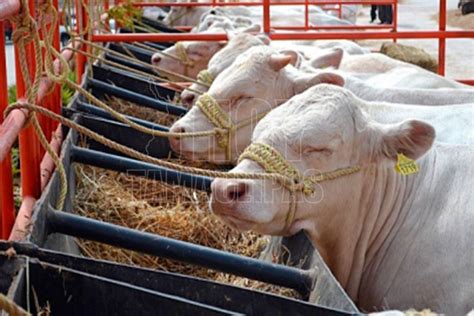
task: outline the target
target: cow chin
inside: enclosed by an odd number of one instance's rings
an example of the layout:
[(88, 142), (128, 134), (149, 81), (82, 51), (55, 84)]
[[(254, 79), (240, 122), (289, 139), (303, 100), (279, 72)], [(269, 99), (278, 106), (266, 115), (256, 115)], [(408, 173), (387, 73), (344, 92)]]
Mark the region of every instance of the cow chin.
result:
[(257, 224), (251, 221), (243, 220), (234, 216), (230, 215), (220, 215), (219, 218), (226, 224), (234, 229), (235, 229), (242, 232), (253, 230), (256, 225)]

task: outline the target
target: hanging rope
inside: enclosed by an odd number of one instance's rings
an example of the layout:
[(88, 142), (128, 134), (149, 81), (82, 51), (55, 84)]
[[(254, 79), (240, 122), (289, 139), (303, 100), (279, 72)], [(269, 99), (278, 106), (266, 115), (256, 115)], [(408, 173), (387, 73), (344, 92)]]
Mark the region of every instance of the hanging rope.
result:
[(5, 311), (8, 315), (13, 316), (30, 316), (31, 314), (26, 311), (12, 300), (10, 299), (6, 296), (0, 293), (0, 311)]

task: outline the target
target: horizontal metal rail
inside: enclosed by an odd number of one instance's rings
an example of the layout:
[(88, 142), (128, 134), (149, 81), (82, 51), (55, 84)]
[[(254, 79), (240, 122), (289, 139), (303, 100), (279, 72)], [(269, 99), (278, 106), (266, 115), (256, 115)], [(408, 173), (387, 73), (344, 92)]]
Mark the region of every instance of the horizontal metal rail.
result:
[(311, 289), (314, 282), (314, 278), (311, 271), (303, 270), (282, 265), (275, 264), (190, 243), (176, 240), (107, 223), (67, 213), (50, 210), (47, 214), (48, 227), (51, 233), (58, 233), (103, 243), (135, 251), (196, 265), (215, 270), (233, 274), (268, 283), (294, 289), (306, 297)]
[(177, 106), (173, 104), (156, 99), (148, 97), (132, 91), (115, 86), (109, 84), (95, 79), (89, 79), (88, 86), (101, 91), (107, 94), (132, 102), (140, 104), (142, 106), (154, 109), (159, 111), (168, 113), (174, 115), (181, 116), (187, 113), (187, 109), (183, 107)]
[[(441, 38), (445, 39), (452, 38), (470, 38), (474, 37), (474, 31), (399, 31), (397, 32), (271, 32), (267, 35), (273, 40), (305, 40), (328, 39), (334, 40), (343, 38), (346, 39), (364, 39), (368, 40), (385, 39), (436, 39)], [(123, 42), (146, 41), (181, 41), (185, 40), (192, 41), (220, 41), (228, 39), (226, 33), (215, 33), (211, 34), (199, 33), (176, 33), (172, 34), (154, 33), (136, 33), (132, 34), (102, 34), (92, 35), (93, 42)]]
[(106, 153), (99, 151), (72, 146), (70, 154), (73, 161), (109, 170), (117, 171), (131, 175), (145, 177), (152, 180), (160, 181), (175, 185), (179, 185), (198, 190), (210, 192), (211, 183), (213, 179), (209, 177), (190, 174), (163, 167), (129, 158), (121, 156)]
[[(77, 101), (76, 105), (76, 109), (79, 111), (99, 117), (111, 120), (116, 120), (110, 113), (100, 108), (90, 104), (81, 101)], [(169, 131), (169, 128), (158, 124), (153, 123), (149, 121), (140, 119), (132, 116), (124, 116), (128, 119), (133, 122), (154, 130)], [(74, 111), (73, 109), (69, 108), (64, 108), (63, 111)]]
[[(213, 6), (217, 7), (222, 6), (261, 6), (264, 4), (261, 2), (255, 1), (253, 2), (173, 2), (138, 2), (133, 4), (134, 6), (139, 7), (190, 7)], [(367, 5), (371, 4), (386, 5), (394, 4), (397, 0), (326, 0), (322, 1), (316, 0), (309, 0), (307, 4), (314, 5), (350, 5), (365, 4)], [(271, 6), (283, 6), (300, 5), (304, 5), (307, 3), (304, 1), (297, 1), (293, 2), (289, 1), (275, 3), (271, 2)]]

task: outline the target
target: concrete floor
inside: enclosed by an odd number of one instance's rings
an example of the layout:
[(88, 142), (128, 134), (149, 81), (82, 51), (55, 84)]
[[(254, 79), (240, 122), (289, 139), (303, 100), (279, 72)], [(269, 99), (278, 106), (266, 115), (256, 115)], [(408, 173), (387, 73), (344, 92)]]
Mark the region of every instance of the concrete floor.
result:
[[(399, 6), (399, 30), (438, 30), (437, 22), (432, 17), (439, 12), (439, 1), (435, 0), (401, 0)], [(474, 39), (453, 39), (447, 41), (446, 58), (446, 75), (451, 78), (458, 79), (474, 79)], [(437, 59), (438, 49), (438, 40), (400, 40), (399, 43), (416, 46), (424, 49)], [(369, 8), (366, 7), (358, 19), (358, 23), (367, 23), (369, 20)], [(362, 41), (362, 45), (377, 49), (381, 46), (382, 41)], [(447, 0), (447, 5), (448, 9), (457, 9), (458, 0)], [(448, 30), (459, 30), (459, 29), (448, 26)], [(474, 14), (471, 14), (473, 20)]]
[(7, 66), (7, 82), (8, 86), (15, 84), (15, 76), (14, 57), (14, 51), (13, 46), (11, 42), (6, 44), (6, 48)]

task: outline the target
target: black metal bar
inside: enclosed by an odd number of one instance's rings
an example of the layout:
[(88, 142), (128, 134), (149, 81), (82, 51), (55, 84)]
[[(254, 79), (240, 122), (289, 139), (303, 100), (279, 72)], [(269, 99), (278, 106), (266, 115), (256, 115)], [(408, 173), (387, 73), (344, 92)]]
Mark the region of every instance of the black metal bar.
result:
[(145, 107), (151, 108), (159, 111), (168, 113), (174, 115), (181, 116), (187, 113), (187, 109), (162, 101), (158, 100), (118, 87), (109, 84), (95, 79), (88, 79), (88, 86), (93, 88), (98, 89), (107, 94), (132, 102), (136, 103)]
[(166, 46), (158, 43), (150, 42), (144, 42), (144, 44), (152, 48), (160, 50), (163, 50), (169, 47), (170, 46)]
[(122, 58), (110, 53), (106, 53), (105, 55), (106, 59), (116, 63), (121, 64), (130, 68), (132, 68), (148, 74), (156, 75), (155, 71), (150, 67), (135, 63), (126, 59)]
[(151, 63), (151, 59), (153, 54), (150, 50), (146, 50), (142, 48), (132, 45), (123, 43), (117, 44), (113, 43), (109, 43), (109, 48), (115, 51), (119, 52), (123, 54), (127, 54), (127, 56), (130, 52), (134, 57), (141, 61), (148, 63)]
[(210, 192), (210, 186), (213, 179), (209, 177), (193, 175), (191, 174), (180, 172), (170, 169), (124, 157), (93, 150), (72, 146), (70, 153), (72, 161), (90, 165), (110, 170), (118, 171), (132, 175), (144, 177), (154, 180), (165, 182), (170, 184), (179, 185), (203, 191)]
[[(116, 120), (113, 116), (106, 111), (100, 108), (84, 102), (78, 100), (76, 104), (76, 110), (93, 115), (103, 118), (111, 120)], [(124, 116), (128, 119), (133, 122), (154, 130), (169, 131), (169, 128), (161, 125), (157, 124), (131, 116)]]
[(168, 26), (161, 22), (152, 20), (148, 18), (144, 17), (142, 17), (142, 22), (162, 32), (171, 33), (180, 33), (184, 32), (184, 31), (174, 28), (172, 28)]
[(100, 242), (127, 249), (196, 265), (269, 283), (294, 289), (306, 296), (309, 292), (313, 283), (313, 277), (309, 271), (271, 263), (185, 242), (172, 239), (111, 224), (66, 213), (49, 210), (47, 214), (47, 218), (51, 232), (60, 233), (76, 237)]
[[(46, 263), (68, 268), (122, 282), (177, 296), (204, 304), (235, 311), (250, 315), (267, 315), (271, 316), (302, 315), (341, 316), (350, 314), (303, 301), (290, 299), (284, 297), (238, 287), (209, 280), (205, 280), (186, 275), (121, 264), (74, 255), (64, 253), (39, 247), (32, 243), (0, 242), (0, 252), (13, 248), (18, 256), (26, 255), (31, 258), (35, 258)], [(1, 254), (0, 257), (0, 276), (5, 264), (1, 266)], [(10, 270), (12, 276), (18, 274)]]
[[(29, 260), (28, 267), (29, 280), (23, 283), (23, 288), (30, 287), (36, 289), (38, 306), (45, 306), (49, 303), (54, 311), (55, 315), (69, 315), (73, 316), (92, 315), (164, 315), (168, 314), (175, 315), (203, 316), (214, 315), (237, 315), (236, 311), (228, 310), (194, 301), (178, 296), (172, 295), (108, 278), (87, 273), (81, 271), (34, 260)], [(32, 294), (30, 303), (34, 309), (35, 301)], [(20, 305), (26, 306), (26, 294)], [(32, 309), (33, 314), (39, 314), (40, 311)]]
[(176, 91), (162, 86), (153, 79), (131, 73), (111, 66), (105, 65), (98, 66), (96, 65), (92, 65), (93, 78), (100, 81), (110, 83), (116, 86), (142, 94), (151, 98), (161, 100), (165, 102), (174, 98)]

